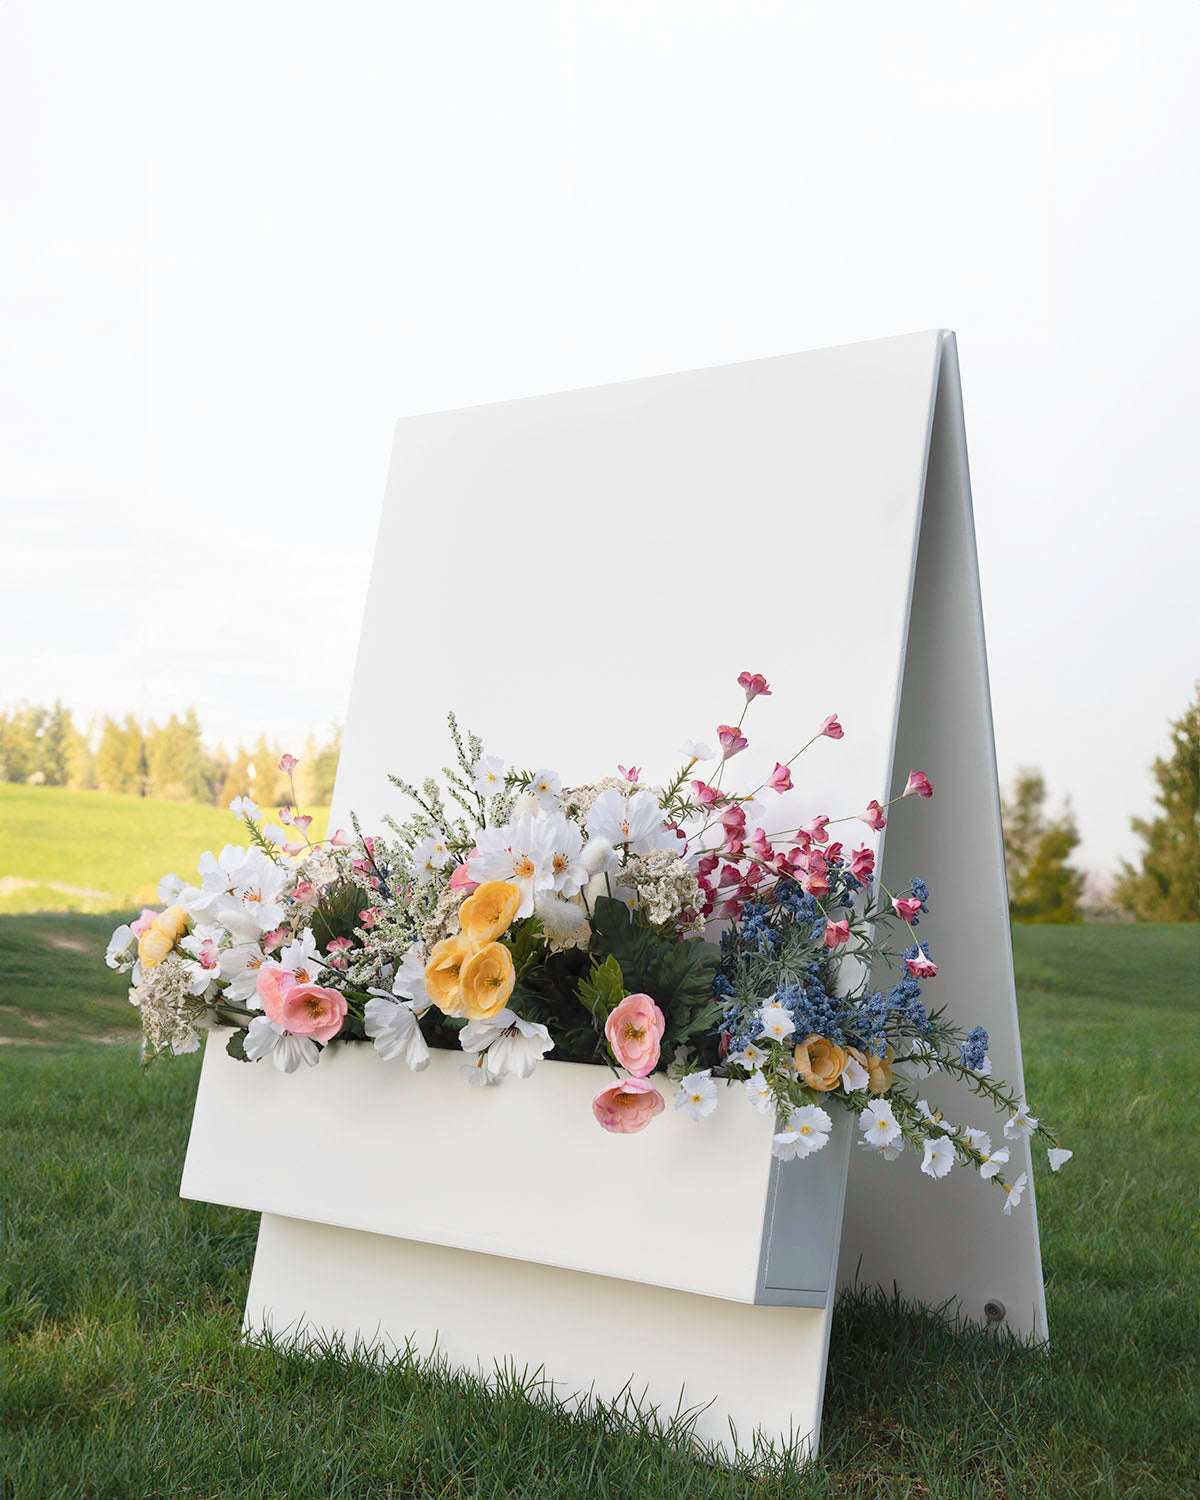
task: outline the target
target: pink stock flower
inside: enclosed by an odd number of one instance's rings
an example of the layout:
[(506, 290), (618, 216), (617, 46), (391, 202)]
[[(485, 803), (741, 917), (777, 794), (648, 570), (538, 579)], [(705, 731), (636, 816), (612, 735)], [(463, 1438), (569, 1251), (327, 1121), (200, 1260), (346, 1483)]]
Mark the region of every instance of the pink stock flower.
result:
[(814, 843), (823, 844), (828, 841), (828, 835), (826, 831), (826, 826), (830, 821), (827, 815), (817, 815), (798, 831), (804, 834)]
[(693, 780), (691, 783), (697, 802), (700, 806), (711, 806), (721, 801), (725, 795), (718, 789), (706, 784), (700, 780)]
[(630, 782), (638, 782), (642, 769), (634, 765), (627, 768), (625, 766), (618, 764), (618, 770), (624, 779)]
[(308, 906), (314, 906), (319, 902), (320, 893), (314, 883), (307, 881), (300, 881), (293, 890), (292, 897), (297, 904)]
[(857, 880), (864, 881), (870, 878), (874, 871), (875, 855), (873, 851), (866, 846), (861, 846), (852, 851), (850, 862), (850, 873)]
[(819, 731), (820, 734), (835, 740), (841, 739), (844, 735), (844, 731), (835, 713), (828, 716), (823, 722)]
[(826, 947), (832, 949), (849, 941), (850, 935), (850, 926), (848, 918), (837, 922), (827, 919), (824, 937), (824, 943)]
[(662, 1096), (655, 1087), (641, 1078), (614, 1081), (600, 1089), (593, 1099), (592, 1108), (594, 1116), (603, 1129), (612, 1133), (630, 1134), (639, 1132), (646, 1127), (654, 1116), (662, 1112), (665, 1106)]
[(744, 809), (739, 805), (735, 804), (723, 809), (718, 819), (724, 829), (744, 829), (746, 822), (746, 815)]
[(922, 904), (920, 900), (914, 896), (893, 899), (892, 905), (897, 914), (907, 923), (911, 924), (920, 913)]
[(717, 735), (722, 749), (722, 760), (726, 760), (748, 747), (748, 740), (736, 726), (718, 725)]
[(650, 996), (640, 993), (627, 996), (609, 1015), (605, 1024), (605, 1033), (616, 1060), (634, 1077), (641, 1078), (652, 1072), (659, 1061), (660, 1045), (665, 1026), (664, 1014)]
[(766, 779), (765, 784), (780, 794), (790, 790), (793, 784), (789, 768), (777, 762), (774, 769)]
[(294, 770), (298, 763), (297, 758), (290, 754), (286, 753), (281, 758), (279, 762), (279, 769), (283, 772), (290, 775)]
[(933, 796), (933, 788), (926, 774), (921, 771), (911, 771), (902, 796), (915, 795), (927, 799)]
[(765, 677), (760, 673), (751, 673), (744, 671), (738, 675), (737, 683), (744, 691), (748, 702), (761, 695), (766, 696), (771, 695), (771, 691)]
[(281, 985), (281, 1001), (279, 1021), (291, 1035), (308, 1036), (323, 1044), (329, 1042), (341, 1029), (347, 1010), (346, 998), (338, 991), (313, 984), (291, 984), (285, 988)]
[(887, 821), (886, 815), (877, 799), (873, 799), (869, 802), (865, 812), (858, 815), (859, 819), (876, 831), (882, 830)]
[(906, 958), (905, 963), (910, 975), (919, 978), (930, 978), (935, 977), (938, 971), (938, 965), (919, 948), (917, 954), (914, 958)]
[(158, 912), (151, 908), (144, 908), (139, 916), (130, 926), (133, 933), (139, 937), (152, 926)]
[(843, 853), (843, 845), (839, 842), (835, 842), (828, 845), (824, 853), (826, 860), (832, 863), (841, 862)]

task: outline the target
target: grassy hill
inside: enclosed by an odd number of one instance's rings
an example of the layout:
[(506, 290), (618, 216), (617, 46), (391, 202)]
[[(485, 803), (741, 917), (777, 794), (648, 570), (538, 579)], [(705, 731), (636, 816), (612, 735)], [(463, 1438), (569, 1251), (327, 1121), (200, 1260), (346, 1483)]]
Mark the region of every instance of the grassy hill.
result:
[[(0, 1392), (6, 1423), (6, 1494), (17, 1500), (83, 1496), (314, 1497), (365, 1495), (407, 1500), (621, 1496), (687, 1500), (1008, 1500), (1190, 1500), (1200, 1489), (1193, 1432), (1197, 1353), (1195, 1187), (1200, 1171), (1194, 1104), (1200, 1072), (1200, 926), (1023, 927), (1013, 933), (1029, 1095), (1077, 1155), (1056, 1177), (1038, 1159), (1037, 1190), (1052, 1345), (1046, 1354), (979, 1330), (953, 1330), (943, 1314), (867, 1294), (842, 1297), (834, 1318), (821, 1459), (799, 1475), (785, 1465), (714, 1469), (651, 1420), (631, 1423), (609, 1410), (573, 1418), (525, 1398), (519, 1375), (501, 1392), (411, 1359), (383, 1369), (333, 1350), (315, 1361), (241, 1343), (239, 1332), (258, 1216), (177, 1198), (199, 1058), (162, 1062), (140, 1076), (135, 1053), (136, 1017), (101, 958), (111, 918), (65, 915), (0, 917), (0, 973), (6, 978), (0, 1035), (0, 1111), (9, 1162), (7, 1248), (12, 1288)], [(718, 1183), (701, 1213), (730, 1211), (729, 1185)], [(636, 1346), (636, 1329), (613, 1331)]]
[[(0, 788), (0, 912), (19, 913), (54, 910), (88, 912), (129, 911), (153, 902), (159, 877), (173, 871), (185, 879), (194, 873), (199, 856), (207, 849), (219, 850), (226, 842), (241, 842), (242, 829), (233, 814), (210, 806), (139, 798), (131, 795), (1, 783)], [(329, 809), (306, 809), (315, 815), (311, 836), (322, 837)]]

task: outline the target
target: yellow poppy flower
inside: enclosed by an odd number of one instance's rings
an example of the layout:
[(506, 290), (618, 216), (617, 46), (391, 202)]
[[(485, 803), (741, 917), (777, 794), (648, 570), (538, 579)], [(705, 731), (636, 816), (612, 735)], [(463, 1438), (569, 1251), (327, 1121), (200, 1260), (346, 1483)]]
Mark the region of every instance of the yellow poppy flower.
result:
[(515, 971), (511, 956), (503, 945), (493, 941), (473, 954), (461, 968), (461, 1012), (472, 1020), (487, 1020), (504, 1008), (515, 986)]

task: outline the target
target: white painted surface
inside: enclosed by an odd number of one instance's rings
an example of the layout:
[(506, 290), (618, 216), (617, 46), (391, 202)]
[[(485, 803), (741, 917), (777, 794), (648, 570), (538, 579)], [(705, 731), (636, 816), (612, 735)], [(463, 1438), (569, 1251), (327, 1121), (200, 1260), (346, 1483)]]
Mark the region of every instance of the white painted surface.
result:
[[(414, 1076), (400, 1062), (383, 1062), (369, 1044), (330, 1048), (316, 1067), (285, 1076), (268, 1064), (245, 1064), (227, 1056), (222, 1033), (212, 1032), (208, 1041), (182, 1185), (183, 1196), (646, 1283), (751, 1303), (755, 1298), (770, 1169), (773, 1120), (752, 1110), (739, 1087), (722, 1088), (719, 1107), (698, 1123), (671, 1108), (674, 1086), (657, 1076), (668, 1107), (638, 1136), (613, 1135), (601, 1129), (591, 1113), (591, 1097), (614, 1076), (604, 1067), (542, 1061), (528, 1080), (510, 1079), (493, 1088), (473, 1088), (459, 1076), (462, 1053), (435, 1049), (428, 1070)], [(714, 1192), (736, 1191), (736, 1213), (719, 1208)]]
[[(732, 1449), (731, 1422), (741, 1447), (749, 1449), (755, 1428), (774, 1441), (818, 1441), (828, 1321), (825, 1310), (755, 1306), (639, 1284), (264, 1214), (246, 1310), (246, 1329), (268, 1327), (287, 1337), (325, 1329), (394, 1349), (408, 1342), (425, 1354), (436, 1348), (452, 1365), (491, 1374), (498, 1363), (545, 1373), (560, 1401), (591, 1391), (603, 1398), (619, 1398), (627, 1387), (644, 1405), (657, 1405), (664, 1416), (710, 1403), (698, 1416), (695, 1432), (701, 1440)], [(687, 1254), (697, 1260), (707, 1256), (708, 1234), (699, 1229)]]

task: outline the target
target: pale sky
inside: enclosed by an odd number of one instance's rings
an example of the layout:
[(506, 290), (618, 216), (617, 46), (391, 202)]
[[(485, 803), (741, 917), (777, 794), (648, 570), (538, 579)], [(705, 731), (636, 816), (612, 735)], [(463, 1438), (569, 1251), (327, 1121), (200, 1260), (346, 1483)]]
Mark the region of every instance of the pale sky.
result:
[[(1193, 4), (821, 4), (638, 0), (583, 3), (96, 4), (11, 0), (0, 13), (0, 451), (0, 704), (62, 697), (80, 714), (129, 711), (159, 718), (194, 703), (212, 741), (268, 731), (296, 740), (344, 713), (395, 418), (413, 413), (945, 326), (959, 335), (1001, 776), (1040, 764), (1055, 802), (1070, 794), (1084, 838), (1080, 863), (1101, 870), (1134, 850), (1129, 814), (1150, 809), (1149, 766), (1200, 675), (1196, 504), (1200, 117), (1195, 100), (1200, 14)], [(399, 639), (398, 679), (409, 678), (429, 633)], [(410, 566), (455, 572), (453, 546)]]

